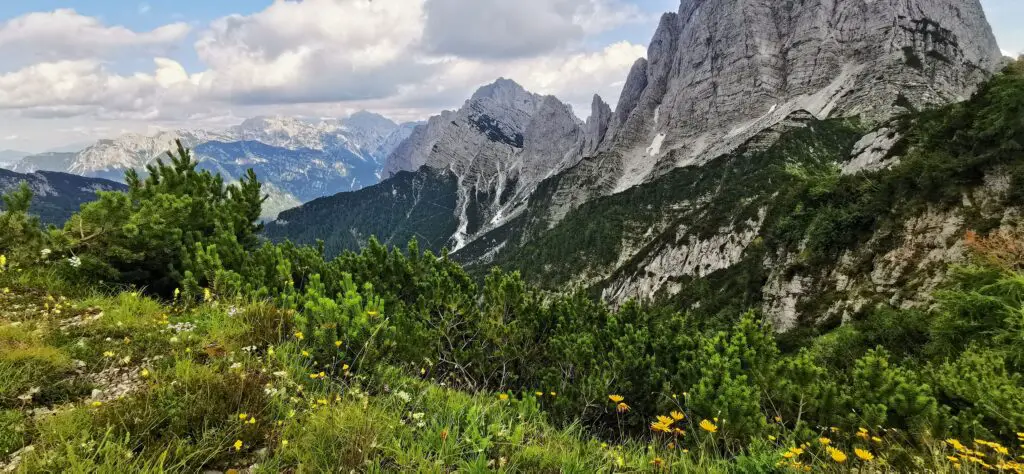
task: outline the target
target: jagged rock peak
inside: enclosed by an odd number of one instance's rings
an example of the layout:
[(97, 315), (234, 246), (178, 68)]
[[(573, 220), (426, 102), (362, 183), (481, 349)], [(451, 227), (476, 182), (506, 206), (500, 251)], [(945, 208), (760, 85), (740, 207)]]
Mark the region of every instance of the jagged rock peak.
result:
[(582, 156), (589, 156), (595, 153), (603, 140), (611, 123), (612, 115), (612, 111), (609, 105), (603, 101), (599, 95), (595, 94), (591, 106), (591, 113), (585, 124), (584, 137), (582, 152)]
[(978, 0), (810, 0), (799, 2), (771, 0), (683, 0), (677, 13), (664, 14), (649, 46), (647, 59), (635, 63), (625, 84), (603, 150), (614, 149), (624, 158), (613, 166), (620, 175), (612, 190), (621, 191), (671, 167), (699, 163), (731, 150), (753, 135), (797, 110), (807, 110), (819, 118), (858, 115), (877, 122), (908, 109), (919, 109), (965, 99), (1002, 64), (1002, 56)]
[(352, 114), (341, 122), (346, 126), (369, 130), (389, 131), (399, 127), (397, 123), (379, 114), (364, 110), (360, 110)]

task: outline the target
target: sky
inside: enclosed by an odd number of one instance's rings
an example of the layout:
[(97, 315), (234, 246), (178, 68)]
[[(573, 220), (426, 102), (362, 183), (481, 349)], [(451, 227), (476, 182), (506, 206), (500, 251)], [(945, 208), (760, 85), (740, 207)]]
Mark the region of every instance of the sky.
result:
[[(585, 118), (595, 92), (614, 106), (630, 65), (644, 55), (661, 13), (678, 9), (678, 0), (11, 0), (0, 1), (0, 148), (36, 152), (78, 146), (125, 133), (150, 133), (171, 128), (223, 128), (257, 115), (290, 115), (312, 117), (343, 117), (365, 108), (399, 121), (422, 120), (444, 109), (456, 109), (478, 87), (504, 76), (515, 80), (531, 91), (557, 95)], [(1024, 53), (1024, 0), (981, 0), (1002, 49), (1008, 54)]]

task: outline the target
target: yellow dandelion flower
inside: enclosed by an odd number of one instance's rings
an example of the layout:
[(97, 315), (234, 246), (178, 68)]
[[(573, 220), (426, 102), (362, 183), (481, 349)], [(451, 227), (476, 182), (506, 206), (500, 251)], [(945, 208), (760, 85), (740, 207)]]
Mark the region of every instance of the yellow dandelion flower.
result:
[(613, 394), (612, 395), (608, 395), (609, 400), (613, 401), (612, 402), (617, 404), (623, 401), (625, 399), (621, 395), (617, 395)]
[(236, 440), (233, 446), (235, 450), (236, 451), (240, 451), (244, 445), (244, 443), (240, 440)]
[(537, 397), (541, 397), (545, 394), (542, 392), (541, 392), (537, 391), (539, 392), (535, 392), (535, 394)]
[(855, 448), (854, 452), (856, 456), (860, 459), (864, 461), (871, 461), (874, 459), (874, 455), (870, 451), (859, 448)]
[(248, 415), (244, 413), (242, 413), (238, 415), (238, 418), (243, 421), (247, 419), (248, 417)]
[(147, 368), (143, 368), (140, 372), (140, 376), (143, 378), (148, 378), (150, 374), (150, 373)]
[(300, 331), (294, 333), (294, 337), (300, 341), (304, 339), (304, 334)]
[(351, 367), (347, 364), (343, 364), (342, 366), (342, 370), (344, 371), (348, 371), (350, 368)]
[(829, 438), (825, 437), (820, 437), (818, 440), (820, 444), (827, 446), (831, 444), (831, 440)]
[(308, 351), (304, 350), (302, 352), (301, 350), (301, 355), (305, 357), (310, 357), (310, 353)]
[(790, 451), (786, 451), (786, 452), (782, 454), (782, 458), (783, 457), (787, 459), (790, 459), (794, 457), (795, 457), (795, 453), (794, 453)]
[(114, 352), (110, 351), (105, 351), (103, 354), (103, 356), (107, 358), (111, 358), (115, 356)]
[(334, 344), (336, 348), (341, 346), (342, 344), (343, 343), (339, 340), (337, 341), (335, 341)]
[(717, 432), (718, 428), (715, 424), (710, 421), (704, 418), (699, 424), (700, 428), (710, 433), (714, 433)]
[(655, 466), (656, 468), (660, 468), (664, 463), (663, 459), (659, 457), (655, 457), (651, 462), (651, 464)]
[(616, 411), (621, 414), (624, 413), (628, 412), (630, 409), (629, 405), (624, 402), (619, 402), (616, 406)]
[(507, 401), (509, 398), (508, 394), (504, 393), (502, 393), (498, 395), (499, 400), (503, 401)]
[(792, 447), (788, 450), (798, 456), (803, 454), (804, 453), (804, 449), (796, 447)]
[(848, 458), (846, 454), (842, 451), (830, 446), (826, 448), (828, 453), (832, 460), (838, 463), (844, 463)]
[(288, 446), (289, 442), (290, 441), (286, 439), (282, 439), (281, 444), (283, 446)]
[(673, 411), (669, 414), (674, 420), (679, 421), (683, 420), (686, 416), (684, 414), (678, 411)]
[(954, 463), (959, 463), (960, 461), (957, 457), (951, 456), (947, 456), (947, 459)]
[(879, 437), (875, 436), (871, 438), (872, 441), (876, 443), (882, 443), (882, 439)]
[(676, 421), (671, 418), (666, 416), (659, 415), (656, 417), (658, 421), (659, 422), (667, 426), (670, 426)]

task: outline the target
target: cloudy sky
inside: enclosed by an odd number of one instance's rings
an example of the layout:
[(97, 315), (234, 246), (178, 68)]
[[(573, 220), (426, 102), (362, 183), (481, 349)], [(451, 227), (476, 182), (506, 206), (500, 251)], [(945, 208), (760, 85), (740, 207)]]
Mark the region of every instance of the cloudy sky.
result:
[[(0, 148), (35, 152), (81, 144), (127, 132), (149, 133), (168, 127), (226, 127), (254, 115), (344, 116), (364, 107), (398, 120), (422, 119), (444, 108), (456, 108), (477, 87), (501, 76), (513, 78), (532, 91), (556, 94), (586, 116), (591, 95), (597, 92), (613, 105), (629, 66), (644, 53), (661, 12), (678, 9), (679, 0), (280, 0), (3, 0), (0, 4)], [(1020, 0), (982, 0), (1004, 52), (1024, 52), (1024, 3)]]

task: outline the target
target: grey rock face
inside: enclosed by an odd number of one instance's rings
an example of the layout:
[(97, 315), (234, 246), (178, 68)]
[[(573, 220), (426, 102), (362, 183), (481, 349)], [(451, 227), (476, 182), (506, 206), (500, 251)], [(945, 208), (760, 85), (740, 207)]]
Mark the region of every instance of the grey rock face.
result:
[(581, 151), (582, 156), (591, 156), (596, 152), (606, 135), (612, 119), (612, 111), (609, 105), (602, 100), (600, 96), (595, 95), (592, 103), (590, 116), (587, 120), (585, 126), (583, 147)]
[(1001, 55), (978, 0), (810, 0), (802, 2), (781, 2), (774, 0), (683, 0), (678, 13), (665, 14), (650, 44), (647, 60), (639, 60), (630, 72), (601, 151), (614, 152), (618, 157), (602, 159), (601, 171), (615, 178), (598, 180), (604, 193), (624, 190), (672, 167), (699, 164), (728, 151), (795, 110), (807, 110), (818, 118), (859, 115), (870, 120), (882, 120), (909, 108), (921, 108), (964, 99), (1002, 63)]
[[(450, 170), (458, 179), (459, 199), (455, 212), (460, 224), (452, 243), (456, 250), (483, 231), (503, 223), (506, 218), (521, 211), (525, 200), (541, 180), (576, 163), (585, 140), (584, 124), (572, 113), (571, 108), (554, 97), (530, 93), (511, 80), (499, 79), (495, 83), (482, 87), (456, 112), (445, 112), (432, 118), (424, 125), (417, 126), (409, 138), (392, 153), (385, 167), (386, 176), (403, 170), (414, 171), (424, 166), (439, 170)], [(610, 116), (610, 109), (598, 99), (594, 106), (601, 112), (592, 120), (593, 132), (591, 138), (594, 148)]]

